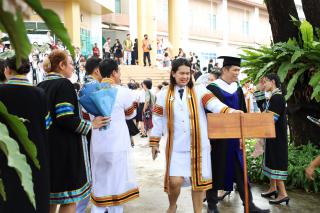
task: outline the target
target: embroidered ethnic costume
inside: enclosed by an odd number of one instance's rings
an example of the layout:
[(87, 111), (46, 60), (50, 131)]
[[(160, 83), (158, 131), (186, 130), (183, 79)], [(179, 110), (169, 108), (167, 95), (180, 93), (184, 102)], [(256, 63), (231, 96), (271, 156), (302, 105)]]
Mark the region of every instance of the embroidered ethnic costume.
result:
[(45, 80), (37, 86), (45, 90), (49, 102), (51, 117), (47, 119), (48, 125), (51, 124), (48, 134), (50, 150), (50, 165), (51, 175), (50, 204), (64, 204), (78, 202), (90, 195), (91, 185), (91, 178), (88, 157), (87, 143), (82, 136), (86, 136), (92, 127), (91, 122), (82, 119), (78, 103), (77, 95), (71, 82), (60, 74), (56, 73), (48, 73)]

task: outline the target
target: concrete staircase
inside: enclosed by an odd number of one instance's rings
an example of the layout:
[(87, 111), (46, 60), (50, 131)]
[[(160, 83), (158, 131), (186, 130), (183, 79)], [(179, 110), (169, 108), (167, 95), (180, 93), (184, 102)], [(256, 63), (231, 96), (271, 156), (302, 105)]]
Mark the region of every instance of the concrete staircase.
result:
[(159, 68), (155, 67), (145, 67), (137, 65), (121, 65), (120, 67), (121, 75), (121, 79), (122, 83), (126, 84), (129, 83), (131, 79), (135, 80), (135, 82), (142, 83), (143, 81), (144, 80), (148, 78), (152, 79), (152, 86), (155, 87), (165, 81), (169, 82), (170, 72), (170, 70), (168, 69)]

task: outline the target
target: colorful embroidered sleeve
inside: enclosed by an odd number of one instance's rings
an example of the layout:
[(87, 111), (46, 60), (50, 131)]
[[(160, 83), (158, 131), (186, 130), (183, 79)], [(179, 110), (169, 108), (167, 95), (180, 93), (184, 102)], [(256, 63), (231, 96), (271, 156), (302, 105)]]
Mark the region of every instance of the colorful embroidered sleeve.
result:
[(235, 110), (231, 108), (230, 108), (219, 100), (219, 99), (214, 96), (210, 91), (206, 89), (206, 91), (202, 97), (202, 101), (203, 107), (210, 111), (214, 113), (230, 113)]
[(45, 118), (45, 124), (47, 131), (49, 129), (52, 123), (52, 120), (50, 112), (49, 111)]
[(163, 116), (163, 107), (159, 105), (155, 104), (153, 108), (153, 115), (155, 115), (161, 117)]
[(161, 137), (164, 133), (164, 129), (166, 121), (164, 120), (166, 120), (164, 105), (164, 91), (160, 91), (161, 94), (157, 96), (156, 103), (154, 106), (153, 110), (153, 114), (152, 118), (153, 126), (149, 140), (149, 143), (150, 147), (155, 147), (159, 146), (160, 141)]
[(87, 135), (90, 130), (91, 130), (92, 126), (91, 122), (89, 121), (83, 120), (85, 119), (81, 119), (80, 123), (77, 128), (76, 131), (76, 132), (81, 134), (83, 135)]
[(254, 93), (254, 97), (255, 97), (257, 101), (264, 100), (266, 99), (265, 94), (265, 92), (263, 91), (255, 91)]
[(258, 106), (261, 112), (265, 110), (265, 106), (266, 102), (265, 92), (263, 91), (255, 91), (254, 94), (254, 96), (256, 100)]
[(74, 107), (71, 103), (65, 102), (61, 103), (59, 103), (55, 105), (55, 110), (56, 118), (57, 118), (69, 115), (74, 115)]
[(209, 92), (210, 93), (205, 93), (202, 97), (201, 99), (203, 107), (206, 108), (208, 103), (212, 100), (216, 98), (213, 94)]
[(61, 85), (59, 89), (56, 94), (56, 98), (54, 106), (54, 116), (51, 116), (54, 118), (54, 122), (59, 126), (64, 129), (78, 133), (83, 135), (87, 135), (90, 130), (91, 130), (92, 126), (91, 122), (80, 118), (80, 110), (78, 109), (77, 96), (72, 84), (69, 80), (65, 80)]
[(282, 95), (278, 94), (277, 94), (273, 96), (272, 97), (270, 100), (268, 110), (267, 108), (266, 112), (271, 113), (273, 113), (274, 119), (275, 123), (276, 122), (278, 121), (280, 116), (283, 112), (285, 109), (285, 101)]
[(135, 96), (132, 90), (126, 88), (122, 88), (121, 92), (125, 93), (121, 96), (119, 97), (123, 97), (122, 103), (123, 103), (125, 115), (126, 120), (128, 120), (133, 119), (136, 115), (136, 110), (138, 105), (135, 99)]

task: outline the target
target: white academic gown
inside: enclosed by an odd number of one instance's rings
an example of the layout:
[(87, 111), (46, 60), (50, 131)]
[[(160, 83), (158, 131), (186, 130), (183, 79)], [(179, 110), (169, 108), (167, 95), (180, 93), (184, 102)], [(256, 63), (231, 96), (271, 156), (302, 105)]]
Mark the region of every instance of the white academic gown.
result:
[[(191, 177), (193, 190), (205, 190), (211, 188), (212, 183), (211, 178), (210, 141), (209, 143), (207, 128), (207, 121), (205, 109), (215, 113), (226, 113), (234, 111), (221, 102), (209, 91), (202, 85), (196, 85), (191, 89), (184, 87), (183, 99), (180, 99), (180, 95), (178, 91), (180, 88), (176, 86), (170, 94), (170, 89), (166, 89), (159, 92), (156, 103), (154, 107), (153, 122), (154, 126), (151, 133), (150, 140), (150, 146), (158, 146), (161, 137), (164, 132), (168, 132), (168, 140), (166, 146), (166, 166), (165, 191), (169, 192), (168, 185), (168, 176), (181, 176), (189, 180)], [(170, 111), (173, 116), (169, 117)]]
[(118, 89), (116, 100), (112, 111), (110, 124), (106, 130), (96, 129), (92, 130), (91, 147), (91, 158), (92, 180), (92, 187), (91, 200), (93, 204), (92, 212), (99, 212), (107, 207), (120, 206), (124, 203), (136, 198), (140, 195), (134, 175), (134, 170), (130, 156), (131, 145), (129, 131), (126, 123), (126, 119), (132, 119), (136, 114), (136, 104), (134, 98), (130, 89), (114, 85), (111, 85)]

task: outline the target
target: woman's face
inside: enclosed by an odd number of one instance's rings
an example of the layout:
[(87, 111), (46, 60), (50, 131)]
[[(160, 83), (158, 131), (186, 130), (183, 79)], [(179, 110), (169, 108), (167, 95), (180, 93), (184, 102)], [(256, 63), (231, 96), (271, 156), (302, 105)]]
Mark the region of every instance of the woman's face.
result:
[(73, 62), (71, 57), (69, 55), (67, 58), (67, 63), (65, 64), (62, 62), (60, 62), (60, 65), (61, 73), (64, 77), (69, 78), (72, 76), (74, 68), (73, 66)]
[(178, 70), (174, 73), (172, 73), (172, 75), (175, 79), (177, 86), (178, 86), (182, 87), (187, 85), (190, 80), (191, 76), (191, 71), (190, 67), (183, 65), (178, 68)]
[(275, 84), (274, 80), (271, 80), (267, 78), (264, 78), (264, 87), (266, 92), (271, 92), (274, 88)]

